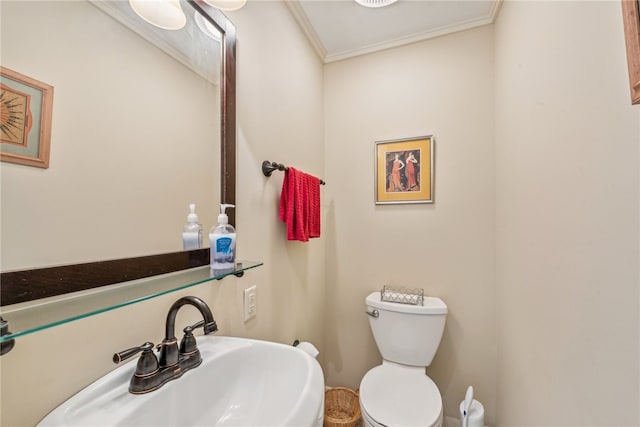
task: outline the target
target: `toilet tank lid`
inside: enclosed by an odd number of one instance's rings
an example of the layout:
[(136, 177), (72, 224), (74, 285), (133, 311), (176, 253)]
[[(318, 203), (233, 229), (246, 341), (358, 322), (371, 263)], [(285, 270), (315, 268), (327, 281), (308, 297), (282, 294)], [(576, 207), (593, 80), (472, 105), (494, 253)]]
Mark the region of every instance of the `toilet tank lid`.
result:
[(424, 297), (424, 305), (415, 305), (386, 301), (382, 301), (380, 292), (378, 290), (377, 292), (373, 292), (366, 297), (366, 305), (378, 309), (398, 312), (420, 314), (447, 314), (447, 306), (442, 300), (436, 297)]

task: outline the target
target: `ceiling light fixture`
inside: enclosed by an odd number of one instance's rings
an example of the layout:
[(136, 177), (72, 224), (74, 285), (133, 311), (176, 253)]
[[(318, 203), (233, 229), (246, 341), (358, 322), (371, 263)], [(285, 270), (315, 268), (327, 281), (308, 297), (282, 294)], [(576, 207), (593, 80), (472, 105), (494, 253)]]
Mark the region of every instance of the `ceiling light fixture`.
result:
[(129, 0), (129, 4), (136, 14), (149, 23), (157, 27), (168, 30), (178, 30), (182, 28), (186, 25), (186, 17), (180, 5), (179, 0)]
[(377, 8), (381, 7), (388, 6), (396, 2), (398, 0), (356, 0), (354, 1), (360, 5), (371, 8)]
[(245, 5), (247, 0), (204, 0), (207, 4), (223, 11), (232, 11), (237, 10), (241, 8)]

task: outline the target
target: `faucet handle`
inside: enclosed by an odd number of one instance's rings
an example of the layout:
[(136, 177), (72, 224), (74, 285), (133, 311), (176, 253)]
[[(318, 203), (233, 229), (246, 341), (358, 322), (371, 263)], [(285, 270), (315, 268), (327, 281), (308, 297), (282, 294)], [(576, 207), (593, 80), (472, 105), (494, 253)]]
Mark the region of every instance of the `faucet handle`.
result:
[(206, 321), (202, 320), (193, 325), (185, 327), (182, 331), (186, 334), (190, 334), (196, 329), (205, 326), (205, 322)]
[(195, 338), (193, 335), (193, 331), (198, 328), (205, 326), (205, 321), (200, 321), (195, 324), (190, 326), (187, 326), (183, 329), (184, 335), (180, 343), (180, 349), (179, 347), (180, 354), (189, 354), (193, 353), (197, 350), (197, 346)]
[(134, 384), (139, 380), (137, 379), (147, 377), (158, 372), (159, 364), (157, 357), (153, 352), (154, 344), (150, 342), (147, 342), (138, 347), (134, 347), (115, 354), (113, 357), (113, 362), (117, 364), (131, 357), (140, 352), (142, 353), (137, 363), (135, 372), (131, 380), (130, 391), (135, 388)]
[(193, 325), (185, 327), (182, 331), (186, 334), (190, 334), (196, 329), (203, 327), (205, 335), (219, 330), (215, 321), (210, 322), (206, 322), (202, 320)]
[(154, 348), (154, 344), (150, 342), (147, 342), (140, 346), (131, 348), (114, 354), (112, 359), (115, 364), (117, 364), (123, 361), (128, 359), (133, 356), (142, 351), (150, 351)]

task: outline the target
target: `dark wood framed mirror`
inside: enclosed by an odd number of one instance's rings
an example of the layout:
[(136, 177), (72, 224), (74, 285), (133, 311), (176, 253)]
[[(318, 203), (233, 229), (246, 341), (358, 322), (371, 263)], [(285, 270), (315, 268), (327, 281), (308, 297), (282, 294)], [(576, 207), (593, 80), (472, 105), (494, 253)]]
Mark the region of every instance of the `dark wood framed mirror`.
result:
[[(105, 286), (205, 265), (209, 263), (209, 248), (190, 251), (182, 251), (74, 264), (68, 264), (51, 267), (22, 269), (0, 272), (0, 304), (4, 306)], [(183, 6), (192, 12), (200, 15), (221, 33), (220, 84), (220, 169), (219, 174), (220, 202), (235, 204), (236, 138), (236, 28), (223, 13), (200, 0), (183, 0)], [(235, 211), (228, 211), (230, 223), (235, 224)]]

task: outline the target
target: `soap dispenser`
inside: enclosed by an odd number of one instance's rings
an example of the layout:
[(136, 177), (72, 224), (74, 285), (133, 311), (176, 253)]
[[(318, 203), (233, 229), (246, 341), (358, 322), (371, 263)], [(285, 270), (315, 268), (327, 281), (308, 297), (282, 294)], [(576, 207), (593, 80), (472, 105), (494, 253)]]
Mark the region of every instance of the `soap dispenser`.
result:
[(202, 225), (198, 223), (198, 217), (195, 211), (195, 204), (189, 204), (190, 212), (187, 218), (187, 222), (184, 226), (182, 235), (183, 241), (183, 249), (186, 250), (202, 249), (203, 236), (202, 238)]
[(234, 271), (235, 267), (236, 239), (236, 232), (233, 226), (228, 223), (228, 217), (226, 214), (226, 208), (236, 206), (231, 204), (221, 204), (217, 225), (211, 228), (209, 236), (210, 244), (210, 254), (211, 260), (210, 264), (214, 275), (219, 275), (229, 273)]

